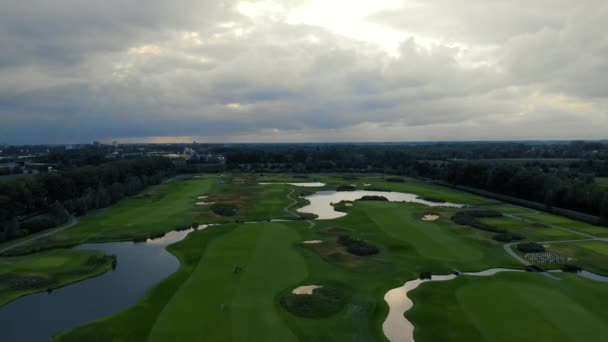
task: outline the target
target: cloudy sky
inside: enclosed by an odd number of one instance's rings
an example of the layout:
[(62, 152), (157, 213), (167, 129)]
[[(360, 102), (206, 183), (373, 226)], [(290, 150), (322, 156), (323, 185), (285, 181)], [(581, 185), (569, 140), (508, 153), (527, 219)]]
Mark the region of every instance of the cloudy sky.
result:
[(0, 143), (68, 143), (117, 140), (123, 142), (264, 142), (583, 139), (608, 138), (608, 3), (604, 0), (413, 0), (312, 0), (256, 1), (206, 0), (89, 1), (77, 0), (0, 1)]

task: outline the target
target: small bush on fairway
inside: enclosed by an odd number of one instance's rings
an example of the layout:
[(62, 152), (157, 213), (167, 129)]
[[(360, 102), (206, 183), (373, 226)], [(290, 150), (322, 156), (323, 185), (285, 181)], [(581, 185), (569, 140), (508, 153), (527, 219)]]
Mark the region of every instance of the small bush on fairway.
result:
[(576, 273), (582, 271), (582, 268), (577, 265), (573, 264), (565, 264), (562, 269), (565, 272)]
[(336, 191), (355, 191), (355, 187), (354, 187), (350, 185), (341, 185), (336, 188)]
[(432, 273), (427, 271), (428, 272), (421, 272), (418, 279), (425, 280), (429, 279), (428, 280), (432, 279)]
[(388, 201), (388, 199), (387, 198), (383, 196), (370, 195), (366, 195), (361, 198), (357, 200), (360, 201)]
[(503, 233), (500, 233), (493, 236), (492, 238), (497, 241), (502, 242), (509, 242), (522, 240), (525, 238), (521, 235), (516, 234), (514, 233), (507, 232)]
[(447, 202), (444, 200), (436, 197), (424, 196), (419, 196), (417, 197), (425, 201), (437, 203), (442, 203)]
[(338, 243), (346, 248), (349, 253), (359, 256), (366, 256), (376, 254), (380, 251), (378, 249), (376, 246), (372, 245), (367, 242), (363, 240), (355, 239), (347, 235), (342, 235), (338, 237)]
[(280, 302), (281, 306), (293, 314), (298, 316), (310, 318), (325, 317), (330, 316), (342, 310), (350, 296), (350, 289), (341, 284), (323, 284), (323, 287), (314, 290), (312, 295), (298, 295), (290, 292), (281, 297)]
[(218, 203), (211, 206), (211, 210), (215, 213), (222, 216), (233, 216), (236, 214), (237, 210), (238, 209), (236, 205), (232, 204), (222, 203)]
[[(481, 211), (466, 211), (462, 212), (458, 212), (451, 217), (451, 220), (456, 223), (462, 225), (468, 225), (475, 228), (491, 232), (498, 233), (507, 233), (507, 231), (503, 229), (484, 223), (476, 219), (476, 217), (481, 217), (473, 215), (476, 213)], [(490, 216), (480, 216), (483, 217), (492, 217)]]
[(545, 248), (540, 244), (534, 242), (530, 242), (528, 243), (521, 243), (517, 245), (517, 248), (520, 252), (525, 253), (540, 253), (545, 252)]

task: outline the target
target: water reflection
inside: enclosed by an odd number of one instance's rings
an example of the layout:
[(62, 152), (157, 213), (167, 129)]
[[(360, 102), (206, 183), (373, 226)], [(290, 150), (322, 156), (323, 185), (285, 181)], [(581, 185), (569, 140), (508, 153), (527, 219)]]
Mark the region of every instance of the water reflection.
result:
[(177, 270), (179, 266), (178, 260), (165, 249), (166, 246), (182, 239), (193, 230), (189, 230), (169, 232), (164, 237), (140, 243), (125, 242), (79, 245), (76, 249), (95, 249), (117, 257), (118, 261), (116, 269), (99, 276), (55, 290), (50, 294), (42, 293), (22, 297), (0, 308), (1, 342), (49, 341), (54, 334), (126, 309), (139, 301), (146, 291)]

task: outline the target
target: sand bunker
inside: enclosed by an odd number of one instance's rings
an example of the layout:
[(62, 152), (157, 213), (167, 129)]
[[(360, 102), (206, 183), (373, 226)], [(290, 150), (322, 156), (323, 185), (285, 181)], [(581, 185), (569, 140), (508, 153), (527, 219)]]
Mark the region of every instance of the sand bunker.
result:
[(310, 241), (305, 241), (302, 243), (307, 244), (318, 244), (324, 242), (321, 240), (308, 240)]
[(424, 221), (434, 221), (438, 219), (439, 219), (440, 216), (436, 215), (429, 214), (425, 215), (424, 216), (422, 219)]
[(371, 184), (367, 183), (366, 183), (363, 185), (367, 187), (372, 185)]
[(312, 295), (314, 290), (322, 287), (323, 286), (315, 285), (304, 285), (306, 286), (301, 286), (293, 290), (292, 293), (298, 295)]
[(196, 198), (200, 199), (204, 199), (208, 197), (209, 196), (200, 196)]
[(350, 207), (354, 206), (353, 205), (352, 203), (345, 203), (345, 206)]
[(210, 205), (216, 203), (214, 202), (198, 202), (195, 204), (200, 206), (204, 205)]

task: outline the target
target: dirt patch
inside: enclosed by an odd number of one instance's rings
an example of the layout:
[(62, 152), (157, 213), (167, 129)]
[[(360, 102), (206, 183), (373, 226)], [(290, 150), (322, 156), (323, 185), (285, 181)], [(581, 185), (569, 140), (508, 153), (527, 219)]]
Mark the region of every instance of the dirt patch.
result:
[(298, 295), (312, 295), (314, 290), (318, 289), (323, 287), (319, 285), (305, 285), (296, 288), (292, 290), (292, 293)]

